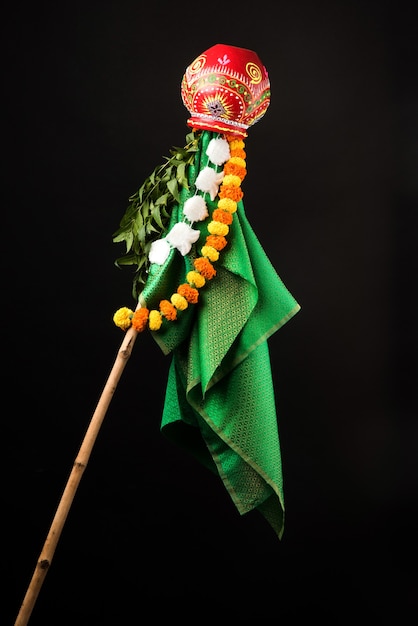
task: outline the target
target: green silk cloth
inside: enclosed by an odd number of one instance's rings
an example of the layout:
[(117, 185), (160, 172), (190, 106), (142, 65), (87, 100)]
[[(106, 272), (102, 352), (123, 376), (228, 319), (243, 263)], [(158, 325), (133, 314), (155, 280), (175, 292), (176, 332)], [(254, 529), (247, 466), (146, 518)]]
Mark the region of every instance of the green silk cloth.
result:
[[(172, 441), (188, 450), (203, 464), (219, 475), (240, 515), (257, 508), (281, 539), (284, 527), (284, 504), (282, 466), (272, 373), (267, 339), (301, 309), (299, 305), (278, 276), (246, 218), (243, 202), (240, 201), (227, 237), (228, 244), (220, 253), (219, 260), (214, 264), (217, 274), (199, 290), (199, 302), (178, 313), (177, 321), (164, 321), (160, 330), (152, 334), (165, 355), (173, 354), (169, 370), (161, 426), (162, 432)], [(168, 299), (186, 279), (186, 273), (191, 270), (208, 233), (206, 223), (194, 223), (192, 227), (201, 229), (201, 236), (188, 255), (183, 256), (174, 248), (163, 265), (152, 264), (147, 281), (139, 299), (141, 305), (157, 309), (160, 299)], [(183, 219), (182, 208), (186, 200), (195, 193), (194, 182), (201, 168), (209, 164), (205, 151), (209, 141), (218, 134), (203, 130), (195, 163), (188, 170), (189, 188), (182, 191), (181, 203), (173, 209), (169, 229), (178, 221)], [(217, 203), (217, 198), (213, 202), (204, 194), (210, 216)]]

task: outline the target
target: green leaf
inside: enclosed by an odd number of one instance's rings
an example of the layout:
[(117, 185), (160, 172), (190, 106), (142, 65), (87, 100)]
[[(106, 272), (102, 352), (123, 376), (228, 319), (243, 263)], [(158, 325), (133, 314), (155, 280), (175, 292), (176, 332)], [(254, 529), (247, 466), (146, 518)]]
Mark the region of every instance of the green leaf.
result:
[(115, 260), (115, 265), (119, 266), (118, 267), (122, 266), (126, 266), (130, 265), (137, 264), (138, 260), (138, 259), (137, 255), (132, 254), (130, 255), (126, 255)]
[[(170, 195), (169, 193), (165, 193), (158, 198), (155, 203), (156, 206), (161, 205), (167, 205)], [(153, 213), (152, 210), (151, 213)]]
[[(161, 217), (160, 208), (158, 205), (155, 205), (154, 209), (153, 207), (152, 215), (155, 221), (162, 231), (164, 228), (164, 224)], [(154, 228), (154, 231), (158, 230)], [(151, 231), (147, 231), (148, 233)]]
[(181, 201), (180, 200), (180, 195), (179, 193), (177, 180), (175, 177), (174, 179), (170, 179), (167, 183), (167, 187), (169, 191), (176, 201), (177, 202)]
[(177, 169), (177, 180), (180, 185), (187, 185), (186, 170), (186, 163), (182, 162), (184, 163), (180, 163)]
[(152, 242), (163, 235), (168, 226), (174, 205), (180, 202), (180, 194), (181, 188), (188, 188), (187, 171), (188, 166), (193, 164), (198, 147), (201, 131), (188, 133), (186, 137), (186, 145), (182, 147), (173, 147), (170, 151), (170, 157), (163, 157), (164, 162), (155, 168), (139, 188), (130, 196), (127, 208), (119, 223), (119, 227), (113, 234), (114, 243), (126, 243), (126, 254), (115, 261), (118, 266), (137, 265), (133, 282), (133, 295), (137, 298), (139, 286), (146, 282), (149, 266), (148, 253)]

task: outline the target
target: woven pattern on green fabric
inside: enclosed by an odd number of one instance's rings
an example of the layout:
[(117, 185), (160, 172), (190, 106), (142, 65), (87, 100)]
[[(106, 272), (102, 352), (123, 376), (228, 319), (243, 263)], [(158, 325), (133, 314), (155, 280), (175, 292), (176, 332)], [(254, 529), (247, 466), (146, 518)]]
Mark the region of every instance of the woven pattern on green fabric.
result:
[[(241, 200), (227, 238), (228, 244), (215, 264), (217, 275), (200, 290), (199, 302), (180, 313), (177, 322), (168, 322), (153, 336), (165, 354), (172, 353), (161, 425), (162, 431), (172, 440), (186, 448), (203, 463), (219, 474), (239, 513), (243, 514), (255, 508), (259, 510), (281, 538), (284, 526), (284, 505), (282, 469), (275, 399), (267, 340), (301, 308), (285, 286), (270, 262), (248, 221)], [(205, 224), (200, 224), (201, 236), (188, 255), (183, 257), (173, 249), (163, 267), (151, 267), (149, 278), (141, 295), (141, 302), (152, 307), (175, 291), (185, 278), (207, 235)], [(196, 165), (189, 170), (189, 189), (183, 192), (182, 201), (172, 214), (171, 225), (182, 218), (182, 203), (195, 192), (193, 184), (200, 167), (207, 165), (205, 150), (214, 133), (203, 131)], [(206, 198), (210, 215), (217, 203)]]

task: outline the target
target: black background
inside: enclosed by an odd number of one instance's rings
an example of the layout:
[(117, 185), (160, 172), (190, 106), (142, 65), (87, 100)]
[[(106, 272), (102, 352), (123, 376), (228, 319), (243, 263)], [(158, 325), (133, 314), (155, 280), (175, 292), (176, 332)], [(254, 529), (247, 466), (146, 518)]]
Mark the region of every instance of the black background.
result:
[(269, 71), (273, 100), (264, 118), (249, 130), (244, 203), (249, 220), (282, 279), (302, 306), (302, 311), (270, 340), (285, 480), (286, 530), (281, 542), (258, 514), (239, 517), (220, 481), (163, 438), (159, 426), (169, 362), (148, 334), (139, 337), (104, 421), (31, 618), (32, 626), (137, 624), (156, 619), (272, 619), (292, 625), (302, 614), (335, 625), (361, 618), (397, 617), (417, 608), (414, 538), (417, 522), (417, 307), (415, 250), (417, 245), (417, 21), (404, 3), (362, 1), (195, 4), (188, 3), (76, 2), (16, 2), (3, 13), (3, 204), (3, 311), (2, 334), (3, 356), (3, 569), (5, 577), (0, 623), (13, 624), (71, 467), (123, 336), (111, 320), (117, 307), (132, 306), (130, 270), (118, 270), (113, 263), (123, 250), (111, 241), (129, 198), (172, 146), (185, 144), (187, 112), (180, 99), (180, 83), (186, 66), (200, 53), (218, 42), (255, 49)]

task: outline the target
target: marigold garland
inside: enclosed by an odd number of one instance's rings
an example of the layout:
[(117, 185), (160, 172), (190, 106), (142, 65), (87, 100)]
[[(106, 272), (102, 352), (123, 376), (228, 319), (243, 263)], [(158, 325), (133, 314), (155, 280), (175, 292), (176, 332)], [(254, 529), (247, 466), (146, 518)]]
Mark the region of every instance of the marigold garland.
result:
[(229, 147), (230, 155), (223, 168), (223, 178), (218, 191), (218, 203), (212, 214), (211, 219), (207, 226), (208, 233), (205, 242), (200, 251), (201, 255), (193, 261), (194, 270), (189, 271), (186, 276), (186, 282), (178, 286), (177, 291), (168, 298), (160, 301), (158, 310), (141, 307), (134, 312), (126, 306), (117, 310), (113, 317), (114, 324), (123, 330), (127, 330), (131, 326), (138, 332), (142, 332), (148, 326), (151, 331), (158, 331), (161, 327), (164, 319), (174, 322), (178, 317), (177, 312), (186, 310), (189, 304), (197, 304), (199, 299), (199, 289), (216, 276), (216, 269), (212, 264), (219, 259), (220, 253), (228, 243), (226, 237), (233, 220), (233, 215), (237, 209), (237, 203), (242, 199), (243, 195), (241, 184), (247, 173), (245, 160), (246, 156), (244, 141), (232, 135), (224, 135)]

